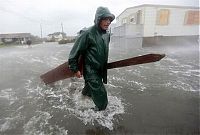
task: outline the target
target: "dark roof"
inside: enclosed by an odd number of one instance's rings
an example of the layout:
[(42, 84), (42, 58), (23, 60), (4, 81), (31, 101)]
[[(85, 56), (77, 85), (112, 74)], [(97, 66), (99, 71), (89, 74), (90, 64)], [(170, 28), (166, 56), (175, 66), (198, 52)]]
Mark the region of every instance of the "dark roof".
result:
[(31, 34), (29, 33), (11, 33), (7, 34), (0, 34), (0, 39), (3, 38), (26, 38), (31, 37)]

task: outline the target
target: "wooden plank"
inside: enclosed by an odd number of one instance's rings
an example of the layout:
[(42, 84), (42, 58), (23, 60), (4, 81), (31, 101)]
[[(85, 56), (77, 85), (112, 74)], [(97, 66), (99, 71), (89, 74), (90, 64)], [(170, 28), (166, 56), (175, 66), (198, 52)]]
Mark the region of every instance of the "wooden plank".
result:
[[(114, 62), (108, 63), (107, 67), (108, 69), (117, 68), (128, 66), (134, 65), (147, 63), (154, 62), (161, 60), (161, 59), (166, 56), (163, 54), (146, 54), (148, 55), (144, 55), (127, 59)], [(45, 84), (48, 84), (53, 83), (57, 81), (69, 78), (74, 76), (74, 74), (68, 67), (68, 62), (66, 62), (62, 64), (54, 69), (53, 69), (42, 75), (40, 77)], [(82, 66), (80, 66), (80, 71), (82, 71)], [(81, 63), (83, 62), (79, 62)], [(83, 64), (79, 64), (81, 65)]]
[(144, 55), (140, 56), (127, 59), (114, 62), (108, 63), (107, 69), (117, 68), (122, 67), (134, 65), (149, 63), (158, 61), (165, 57), (165, 54), (146, 54), (148, 55)]
[(48, 84), (61, 80), (75, 76), (74, 75), (74, 74), (68, 67), (68, 62), (66, 62), (60, 65), (54, 69), (53, 69), (42, 75), (40, 77), (45, 84)]

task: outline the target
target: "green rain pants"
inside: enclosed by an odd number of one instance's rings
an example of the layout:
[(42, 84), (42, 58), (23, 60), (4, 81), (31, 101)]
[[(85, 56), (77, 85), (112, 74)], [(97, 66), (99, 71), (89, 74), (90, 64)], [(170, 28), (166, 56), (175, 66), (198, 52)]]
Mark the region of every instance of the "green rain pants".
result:
[(108, 103), (107, 94), (106, 90), (101, 78), (98, 77), (94, 79), (89, 79), (85, 81), (85, 86), (82, 92), (84, 96), (85, 95), (91, 96), (92, 99), (94, 103), (99, 110), (105, 110), (107, 106)]

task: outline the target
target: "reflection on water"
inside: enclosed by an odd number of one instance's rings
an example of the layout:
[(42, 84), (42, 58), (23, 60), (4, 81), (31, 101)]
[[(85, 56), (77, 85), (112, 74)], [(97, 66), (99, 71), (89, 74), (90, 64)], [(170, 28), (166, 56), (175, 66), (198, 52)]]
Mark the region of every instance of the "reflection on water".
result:
[(96, 112), (90, 109), (94, 105), (91, 99), (82, 96), (81, 91), (84, 85), (84, 80), (75, 78), (68, 79), (61, 81), (49, 86), (44, 85), (40, 80), (39, 76), (43, 73), (59, 65), (66, 61), (72, 44), (64, 45), (59, 45), (55, 43), (48, 44), (36, 45), (31, 48), (20, 46), (0, 48), (0, 53), (1, 74), (0, 83), (0, 133), (5, 134), (39, 134), (50, 135), (59, 134), (63, 135), (70, 134), (88, 134), (86, 135), (98, 134), (105, 135), (110, 134), (157, 133), (198, 133), (199, 80), (199, 54), (198, 45), (194, 43), (190, 45), (174, 46), (169, 45), (140, 48), (133, 46), (141, 43), (141, 39), (133, 40), (127, 39), (126, 42), (121, 40), (118, 42), (112, 41), (110, 49), (109, 61), (113, 61), (149, 53), (165, 53), (166, 57), (159, 62), (133, 66), (117, 69), (108, 70), (108, 83), (106, 86), (108, 93), (108, 97), (109, 103), (106, 111)]

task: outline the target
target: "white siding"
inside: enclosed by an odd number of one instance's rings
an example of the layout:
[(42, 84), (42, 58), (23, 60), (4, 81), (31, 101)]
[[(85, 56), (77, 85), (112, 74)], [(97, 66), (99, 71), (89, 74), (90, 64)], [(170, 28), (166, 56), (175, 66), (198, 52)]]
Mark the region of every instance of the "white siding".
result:
[(142, 25), (144, 21), (144, 10), (143, 12), (144, 8), (140, 7), (142, 8), (131, 8), (126, 10), (119, 16), (118, 16), (116, 20), (117, 20), (116, 23), (116, 27), (123, 25), (122, 21), (124, 21), (122, 20), (126, 18), (127, 20), (127, 22), (125, 23), (130, 24), (130, 17), (134, 14), (138, 12), (140, 9), (142, 13), (141, 22)]
[(170, 12), (169, 24), (165, 26), (162, 26), (156, 25), (155, 30), (156, 33), (157, 31), (157, 35), (170, 36), (181, 36), (194, 35), (198, 35), (198, 29), (199, 25), (186, 25), (184, 24), (185, 14), (189, 9), (183, 9), (169, 8)]
[[(123, 37), (121, 36), (134, 37), (142, 37), (143, 35), (144, 30), (143, 32), (144, 15), (144, 8), (142, 7), (140, 8), (131, 8), (125, 11), (117, 18), (116, 27), (114, 29), (114, 36), (119, 36)], [(131, 17), (136, 14), (139, 10), (141, 11), (140, 24), (135, 24), (130, 22)], [(127, 19), (127, 22), (125, 23), (123, 23), (123, 19)], [(138, 20), (136, 20), (137, 23)], [(139, 18), (135, 18), (137, 19)]]
[(152, 7), (147, 7), (145, 8), (144, 19), (145, 17), (144, 22), (144, 33), (143, 37), (149, 37), (154, 36), (156, 21), (156, 8)]
[(114, 36), (118, 36), (122, 37), (126, 36), (127, 37), (142, 37), (143, 35), (143, 25), (126, 24), (124, 24), (121, 26), (115, 27), (113, 34), (114, 32)]
[[(144, 37), (163, 36), (184, 36), (195, 35), (199, 35), (199, 25), (186, 25), (184, 24), (185, 20), (185, 16), (186, 12), (190, 10), (194, 10), (198, 11), (199, 9), (198, 8), (188, 7), (173, 6), (157, 5), (141, 5), (143, 6), (131, 7), (133, 8), (128, 8), (117, 17), (116, 27), (114, 31), (114, 35), (127, 36), (136, 36), (140, 35)], [(158, 25), (156, 24), (157, 18), (157, 12), (162, 9), (168, 9), (169, 11), (169, 20), (167, 25)], [(136, 24), (131, 24), (130, 22), (130, 18), (133, 14), (137, 12), (139, 10), (143, 11), (142, 12), (141, 23), (140, 25)], [(127, 20), (126, 24), (122, 24), (122, 19), (127, 19)]]

